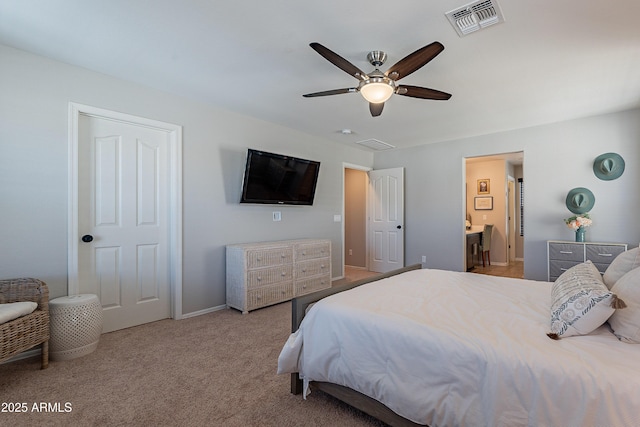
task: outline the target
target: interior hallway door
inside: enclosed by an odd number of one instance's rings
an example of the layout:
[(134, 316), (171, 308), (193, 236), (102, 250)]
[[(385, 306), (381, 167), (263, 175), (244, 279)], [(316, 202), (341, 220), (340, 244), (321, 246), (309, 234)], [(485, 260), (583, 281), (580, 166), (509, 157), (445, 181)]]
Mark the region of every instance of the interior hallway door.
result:
[(78, 279), (80, 292), (97, 294), (104, 310), (103, 333), (171, 317), (168, 205), (168, 159), (169, 135), (166, 131), (105, 118), (80, 114), (78, 126), (78, 231), (82, 239), (78, 247)]
[(404, 266), (404, 167), (369, 171), (370, 184), (369, 199), (370, 208), (369, 212), (370, 248), (369, 252), (370, 256), (369, 270), (377, 272), (387, 272)]

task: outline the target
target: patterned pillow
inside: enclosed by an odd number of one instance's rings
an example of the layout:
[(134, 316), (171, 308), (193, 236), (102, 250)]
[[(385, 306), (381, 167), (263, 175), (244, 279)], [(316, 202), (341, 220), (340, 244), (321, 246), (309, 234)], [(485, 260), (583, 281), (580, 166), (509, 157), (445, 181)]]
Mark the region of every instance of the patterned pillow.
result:
[(622, 308), (624, 304), (616, 295), (607, 288), (603, 282), (600, 273), (590, 260), (577, 265), (564, 272), (553, 284), (551, 294), (552, 299), (551, 312), (551, 332), (546, 335), (553, 339), (559, 339), (563, 337), (588, 334), (606, 322), (609, 317), (613, 314), (616, 308)]
[(606, 270), (603, 277), (603, 281), (610, 290), (616, 282), (624, 275), (628, 272), (640, 266), (640, 248), (635, 248), (628, 251), (623, 252), (616, 257)]
[(623, 342), (640, 344), (640, 268), (637, 268), (627, 273), (618, 280), (612, 288), (612, 292), (616, 292), (623, 299), (627, 305), (626, 310), (616, 310), (614, 314), (609, 318), (609, 324), (613, 330), (615, 335)]

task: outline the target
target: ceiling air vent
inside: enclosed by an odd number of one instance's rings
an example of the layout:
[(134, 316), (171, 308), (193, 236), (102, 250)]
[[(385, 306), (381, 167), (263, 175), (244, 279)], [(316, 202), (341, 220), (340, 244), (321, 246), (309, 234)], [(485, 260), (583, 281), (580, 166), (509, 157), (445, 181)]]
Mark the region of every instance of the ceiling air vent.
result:
[(486, 0), (484, 1), (476, 1), (451, 11), (445, 14), (460, 37), (501, 22), (505, 21), (499, 5), (496, 0)]
[(374, 150), (379, 151), (395, 148), (397, 148), (396, 147), (390, 144), (374, 139), (367, 139), (369, 140), (365, 140), (357, 142), (356, 143)]

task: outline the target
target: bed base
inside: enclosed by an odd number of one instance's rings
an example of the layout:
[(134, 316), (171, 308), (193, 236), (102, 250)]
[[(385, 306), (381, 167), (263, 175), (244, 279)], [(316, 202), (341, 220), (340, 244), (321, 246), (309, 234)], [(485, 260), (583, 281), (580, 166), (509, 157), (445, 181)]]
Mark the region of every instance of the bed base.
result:
[[(393, 427), (422, 426), (400, 416), (378, 401), (352, 389), (340, 385), (324, 382), (310, 382), (311, 389), (319, 390), (369, 415)], [(354, 288), (358, 286), (385, 278), (394, 276), (405, 272), (422, 268), (421, 264), (416, 264), (343, 285), (330, 288), (292, 299), (292, 332), (297, 331), (307, 310), (308, 306), (330, 295)], [(303, 384), (297, 372), (291, 375), (291, 394), (301, 394), (303, 390)]]

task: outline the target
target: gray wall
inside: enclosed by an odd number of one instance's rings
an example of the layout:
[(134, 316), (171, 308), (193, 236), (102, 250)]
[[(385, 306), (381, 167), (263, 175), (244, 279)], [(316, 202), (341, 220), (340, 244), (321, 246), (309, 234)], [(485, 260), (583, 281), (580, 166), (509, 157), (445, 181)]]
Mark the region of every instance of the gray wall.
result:
[[(373, 154), (359, 149), (347, 147), (281, 127), (76, 67), (67, 65), (0, 45), (0, 242), (0, 278), (31, 276), (40, 278), (49, 284), (52, 299), (67, 294), (68, 143), (68, 105), (70, 101), (181, 125), (183, 132), (183, 314), (225, 305), (225, 244), (307, 237), (332, 239), (334, 278), (342, 274), (342, 223), (332, 221), (334, 216), (342, 213), (343, 162), (367, 166), (372, 166)], [(321, 167), (315, 202), (311, 208), (238, 204), (247, 147), (321, 161)], [(282, 222), (272, 222), (272, 211), (282, 211)]]
[[(398, 150), (375, 153), (374, 169), (405, 166), (406, 233), (405, 262), (409, 264), (420, 262), (421, 255), (427, 255), (426, 267), (456, 270), (463, 270), (464, 178), (462, 158), (519, 151), (524, 151), (525, 224), (524, 253), (525, 278), (546, 280), (546, 241), (552, 239), (574, 239), (573, 232), (566, 227), (562, 219), (572, 216), (564, 204), (567, 191), (575, 187), (588, 187), (596, 197), (595, 207), (591, 212), (594, 223), (587, 232), (587, 241), (626, 242), (637, 246), (640, 239), (640, 228), (634, 220), (640, 210), (640, 194), (637, 189), (640, 178), (640, 110), (636, 109), (623, 112), (465, 139)], [(626, 160), (626, 169), (621, 178), (613, 181), (601, 181), (593, 175), (592, 166), (593, 159), (604, 152), (617, 152)]]

